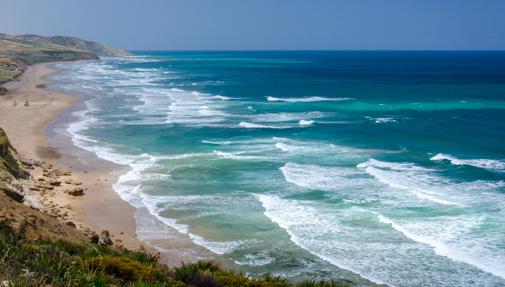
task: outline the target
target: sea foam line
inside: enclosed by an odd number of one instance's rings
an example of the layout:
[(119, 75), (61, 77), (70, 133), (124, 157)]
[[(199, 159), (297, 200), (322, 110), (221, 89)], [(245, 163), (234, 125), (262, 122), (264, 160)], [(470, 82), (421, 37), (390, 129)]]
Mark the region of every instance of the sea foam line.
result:
[(312, 97), (292, 98), (281, 98), (269, 96), (268, 95), (267, 100), (273, 102), (277, 101), (290, 102), (294, 103), (297, 102), (311, 102), (332, 101), (346, 101), (353, 100), (353, 98), (336, 98), (316, 97)]
[[(471, 257), (448, 245), (442, 242), (437, 241), (430, 238), (418, 235), (411, 232), (406, 228), (381, 214), (374, 212), (378, 217), (380, 222), (391, 225), (391, 227), (401, 233), (408, 238), (414, 241), (431, 246), (437, 255), (446, 257), (454, 261), (461, 262), (471, 265), (479, 269), (492, 274), (501, 278), (505, 279), (505, 268), (502, 264), (501, 266), (492, 263), (490, 264)], [(479, 225), (476, 222), (475, 225)]]
[(315, 216), (317, 213), (315, 209), (305, 206), (290, 206), (290, 200), (284, 200), (277, 196), (260, 194), (255, 194), (256, 198), (260, 201), (264, 209), (264, 215), (288, 233), (292, 242), (303, 249), (316, 256), (342, 269), (348, 270), (365, 278), (379, 284), (384, 284), (385, 282), (378, 278), (371, 277), (348, 265), (338, 261), (338, 260), (321, 252), (316, 251), (303, 241), (304, 240), (293, 231), (293, 227), (301, 223), (300, 221), (294, 222), (288, 219), (285, 219), (275, 213), (286, 208), (295, 208), (290, 213), (288, 210), (288, 214), (292, 214), (296, 211), (301, 213)]
[[(432, 170), (420, 167), (410, 163), (401, 163), (387, 162), (372, 159), (356, 166), (360, 168), (383, 184), (393, 188), (406, 190), (412, 193), (420, 199), (427, 200), (438, 204), (447, 205), (464, 206), (463, 204), (439, 198), (439, 196), (444, 196), (440, 192), (434, 191), (421, 184), (428, 183), (432, 185), (441, 182), (441, 179), (433, 177), (430, 173)], [(447, 181), (445, 184), (449, 184)]]

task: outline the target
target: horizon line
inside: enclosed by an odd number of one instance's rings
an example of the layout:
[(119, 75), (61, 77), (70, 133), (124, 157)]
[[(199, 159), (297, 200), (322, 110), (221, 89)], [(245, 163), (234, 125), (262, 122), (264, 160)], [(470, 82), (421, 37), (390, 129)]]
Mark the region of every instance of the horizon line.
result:
[(124, 49), (130, 52), (505, 52), (505, 49)]

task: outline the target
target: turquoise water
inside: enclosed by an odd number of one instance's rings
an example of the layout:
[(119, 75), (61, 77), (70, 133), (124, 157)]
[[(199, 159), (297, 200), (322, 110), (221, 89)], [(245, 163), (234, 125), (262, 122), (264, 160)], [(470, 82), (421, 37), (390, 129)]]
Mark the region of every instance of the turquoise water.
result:
[(287, 277), (338, 278), (346, 275), (339, 270), (348, 270), (374, 281), (399, 286), (505, 286), (505, 52), (138, 52), (136, 57), (57, 65), (63, 72), (55, 77), (60, 88), (82, 94), (86, 108), (75, 113), (80, 119), (66, 129), (76, 145), (105, 159), (130, 167), (113, 186), (120, 196), (161, 224), (151, 224), (138, 218), (139, 236), (154, 242), (167, 236), (165, 231), (174, 230), (245, 272), (256, 274), (268, 272)]

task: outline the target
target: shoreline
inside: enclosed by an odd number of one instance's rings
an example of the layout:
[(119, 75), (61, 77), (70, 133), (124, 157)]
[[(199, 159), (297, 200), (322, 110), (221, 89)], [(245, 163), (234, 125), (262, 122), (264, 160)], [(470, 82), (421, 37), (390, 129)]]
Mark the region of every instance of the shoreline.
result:
[[(62, 221), (71, 220), (78, 229), (87, 233), (94, 232), (98, 234), (107, 229), (116, 246), (122, 246), (132, 250), (145, 249), (154, 254), (160, 254), (160, 262), (170, 266), (179, 266), (182, 262), (191, 263), (203, 259), (217, 259), (205, 250), (188, 239), (186, 235), (168, 230), (170, 238), (149, 238), (142, 240), (138, 235), (137, 219), (147, 220), (152, 224), (164, 229), (170, 229), (155, 218), (134, 207), (120, 197), (113, 189), (113, 185), (128, 168), (97, 157), (95, 154), (82, 149), (75, 145), (65, 129), (71, 124), (79, 120), (73, 113), (84, 109), (86, 97), (48, 88), (53, 82), (49, 78), (58, 72), (53, 63), (43, 63), (30, 66), (17, 79), (4, 84), (12, 92), (8, 95), (0, 97), (0, 126), (4, 128), (13, 144), (24, 158), (45, 162), (59, 170), (71, 172), (71, 181), (80, 183), (85, 195), (76, 197), (69, 195), (60, 190), (56, 190), (46, 197), (36, 192), (30, 192), (33, 197), (48, 209), (57, 209), (59, 214), (66, 214)], [(25, 99), (29, 99), (29, 106), (24, 106)], [(13, 106), (15, 99), (18, 104)]]
[[(64, 139), (56, 139), (48, 135), (47, 129), (58, 120), (63, 113), (75, 106), (80, 97), (70, 94), (48, 90), (47, 86), (52, 82), (46, 78), (54, 74), (58, 71), (53, 67), (54, 63), (45, 63), (29, 66), (27, 70), (15, 80), (3, 85), (13, 92), (2, 97), (0, 103), (0, 112), (3, 116), (0, 120), (0, 124), (5, 130), (13, 144), (24, 158), (46, 162), (60, 170), (71, 172), (73, 181), (82, 183), (85, 195), (76, 197), (57, 191), (46, 200), (35, 193), (31, 194), (38, 198), (43, 205), (56, 204), (56, 208), (64, 210), (79, 229), (90, 229), (99, 233), (103, 230), (108, 230), (113, 240), (128, 248), (137, 249), (142, 245), (135, 235), (135, 223), (133, 217), (134, 208), (120, 199), (112, 189), (112, 185), (117, 175), (113, 164), (97, 159), (88, 158), (84, 161), (68, 152), (72, 147), (72, 142), (65, 143)], [(56, 147), (49, 143), (60, 142), (60, 146)], [(23, 106), (27, 98), (30, 106)], [(12, 105), (17, 100), (17, 106)]]

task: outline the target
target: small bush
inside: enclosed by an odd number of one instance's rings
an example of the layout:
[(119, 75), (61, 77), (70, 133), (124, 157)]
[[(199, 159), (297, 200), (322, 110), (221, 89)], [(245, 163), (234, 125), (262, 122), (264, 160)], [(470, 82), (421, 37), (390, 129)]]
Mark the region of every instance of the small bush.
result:
[(152, 282), (155, 278), (152, 268), (127, 257), (114, 256), (108, 257), (93, 257), (83, 260), (83, 264), (95, 272), (102, 272), (124, 282), (132, 282), (139, 281)]
[(5, 95), (9, 93), (9, 90), (6, 88), (2, 86), (0, 86), (0, 96), (3, 95)]

